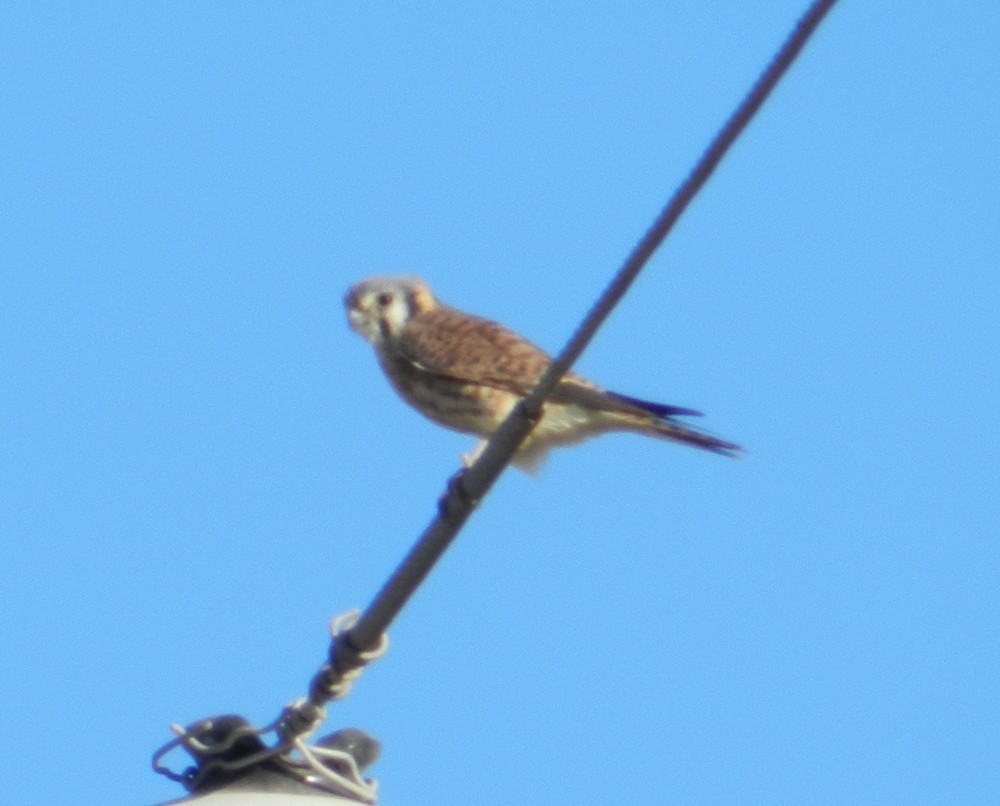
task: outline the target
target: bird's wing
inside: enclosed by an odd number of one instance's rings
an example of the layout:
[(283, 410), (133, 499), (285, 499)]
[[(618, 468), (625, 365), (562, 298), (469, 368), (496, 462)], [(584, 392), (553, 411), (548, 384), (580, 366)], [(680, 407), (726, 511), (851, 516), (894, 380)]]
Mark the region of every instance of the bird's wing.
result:
[[(397, 346), (402, 358), (418, 369), (449, 378), (495, 387), (521, 395), (528, 395), (551, 361), (550, 356), (538, 347), (500, 324), (441, 305), (412, 319)], [(580, 405), (591, 409), (635, 414), (640, 413), (665, 418), (678, 415), (697, 416), (701, 413), (692, 409), (646, 401), (607, 391), (578, 375), (571, 373), (562, 379), (549, 398), (555, 402)]]
[(529, 392), (550, 362), (550, 357), (542, 350), (498, 323), (470, 315), (443, 305), (412, 318), (397, 345), (400, 356), (417, 368), (442, 376), (503, 389), (522, 395)]
[(564, 403), (574, 403), (585, 407), (603, 411), (650, 415), (659, 419), (663, 419), (675, 416), (701, 416), (701, 412), (688, 408), (642, 400), (602, 389), (581, 376), (570, 374), (563, 379), (551, 396), (554, 401)]

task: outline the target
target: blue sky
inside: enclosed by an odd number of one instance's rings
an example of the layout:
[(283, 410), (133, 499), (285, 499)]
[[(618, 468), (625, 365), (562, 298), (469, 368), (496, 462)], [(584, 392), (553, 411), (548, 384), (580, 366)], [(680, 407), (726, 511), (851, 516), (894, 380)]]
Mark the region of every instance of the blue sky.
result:
[[(235, 711), (263, 724), (303, 691), (324, 655), (329, 616), (367, 603), (433, 514), (437, 495), (474, 440), (430, 425), (394, 397), (364, 343), (346, 327), (340, 299), (349, 284), (377, 272), (422, 274), (443, 300), (506, 323), (555, 352), (801, 13), (802, 2), (514, 3), (494, 4), (7, 4), (0, 16), (0, 507), (0, 709), (9, 803), (79, 802), (83, 791), (110, 805), (154, 803), (183, 793), (147, 768), (170, 723)], [(352, 723), (380, 737), (382, 803), (922, 803), (996, 803), (1000, 797), (1000, 550), (997, 133), (1000, 128), (1000, 12), (994, 2), (962, 5), (842, 2), (576, 367), (616, 391), (705, 410), (706, 427), (749, 448), (742, 463), (629, 435), (603, 438), (553, 456), (539, 479), (508, 472), (391, 631), (392, 650), (330, 714), (329, 729)]]

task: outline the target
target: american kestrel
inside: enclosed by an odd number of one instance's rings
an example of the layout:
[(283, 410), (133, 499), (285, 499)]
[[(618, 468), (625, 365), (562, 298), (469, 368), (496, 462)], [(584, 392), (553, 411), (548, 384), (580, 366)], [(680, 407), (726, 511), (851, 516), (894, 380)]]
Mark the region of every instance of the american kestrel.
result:
[[(344, 297), (350, 326), (372, 345), (383, 370), (399, 395), (424, 415), (447, 428), (488, 438), (518, 402), (530, 392), (552, 359), (543, 350), (498, 323), (457, 310), (438, 301), (421, 278), (403, 277), (372, 277), (353, 286)], [(691, 409), (649, 402), (608, 391), (578, 375), (567, 373), (544, 404), (542, 417), (512, 460), (516, 467), (534, 473), (552, 447), (575, 443), (595, 435), (613, 431), (628, 431), (685, 443), (728, 456), (740, 454), (741, 447), (694, 429), (674, 418), (701, 414)], [(483, 449), (485, 439), (473, 453), (473, 458)]]

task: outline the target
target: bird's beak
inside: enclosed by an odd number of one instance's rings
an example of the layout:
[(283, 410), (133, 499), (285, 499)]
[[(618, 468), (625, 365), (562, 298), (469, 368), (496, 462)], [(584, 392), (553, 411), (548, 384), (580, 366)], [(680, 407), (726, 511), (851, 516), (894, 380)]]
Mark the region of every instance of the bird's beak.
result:
[(351, 288), (346, 293), (343, 300), (345, 307), (349, 312), (359, 309), (358, 298), (357, 292), (355, 288)]
[(361, 307), (360, 297), (353, 287), (346, 294), (344, 298), (344, 304), (346, 309), (349, 326), (366, 340), (373, 343), (374, 336), (369, 318)]

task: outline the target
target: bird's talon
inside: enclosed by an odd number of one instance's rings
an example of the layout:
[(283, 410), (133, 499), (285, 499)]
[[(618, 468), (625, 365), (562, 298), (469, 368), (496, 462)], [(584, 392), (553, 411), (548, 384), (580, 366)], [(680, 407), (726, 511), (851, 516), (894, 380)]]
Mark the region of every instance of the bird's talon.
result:
[(453, 475), (447, 483), (447, 490), (438, 503), (439, 514), (444, 518), (449, 518), (456, 506), (474, 507), (477, 503), (469, 493), (464, 483), (464, 478), (467, 471), (464, 467)]

